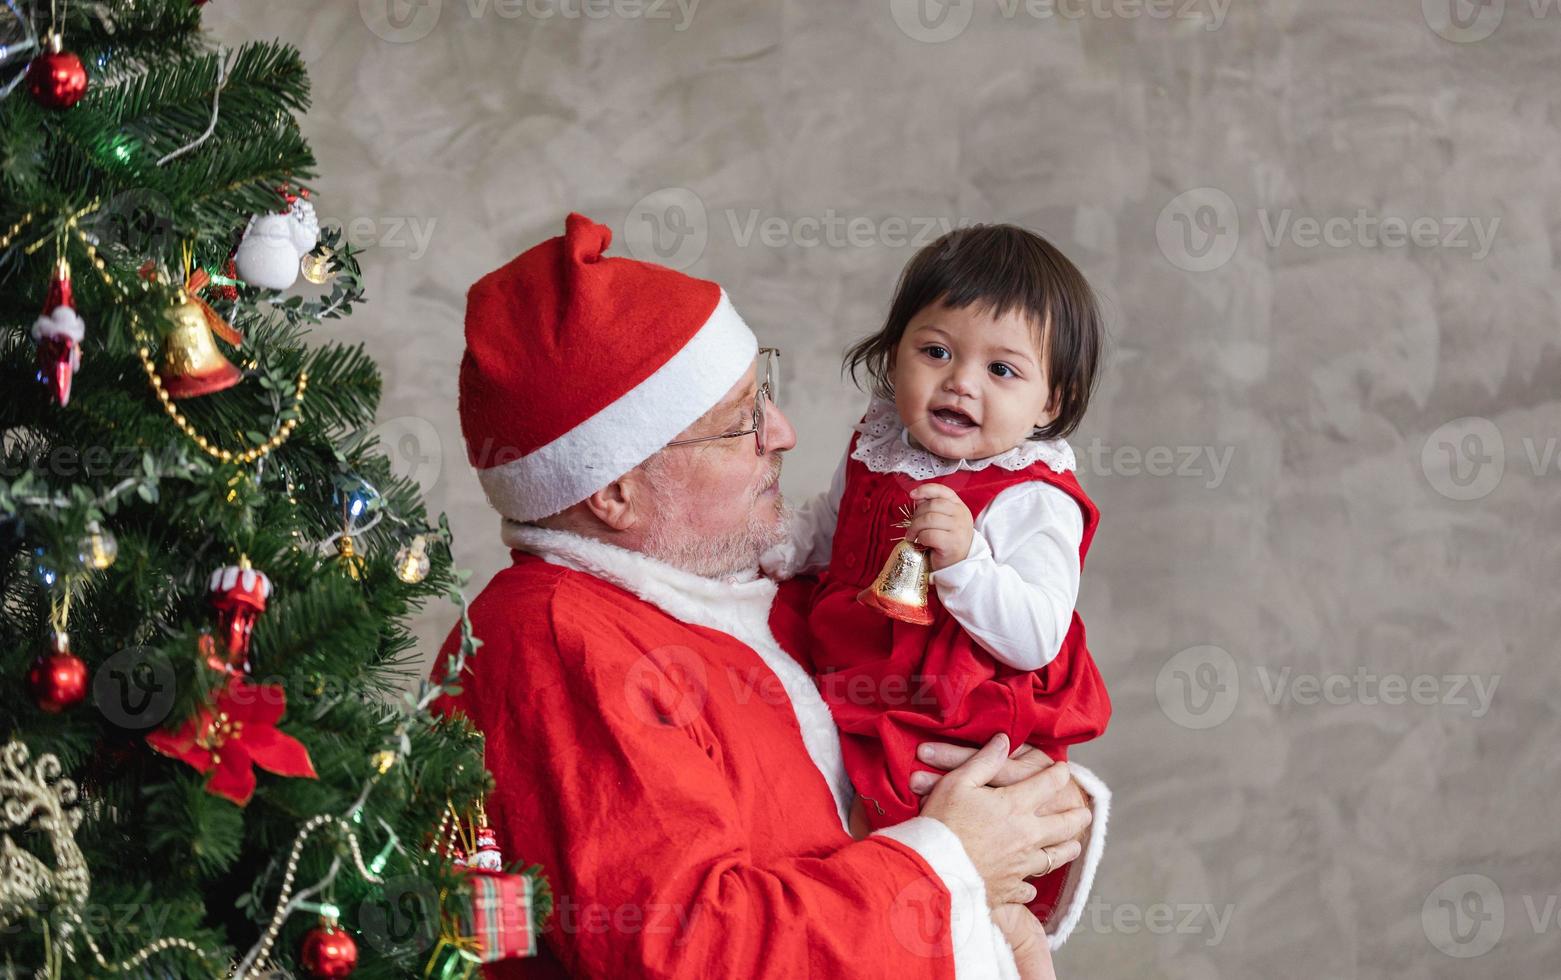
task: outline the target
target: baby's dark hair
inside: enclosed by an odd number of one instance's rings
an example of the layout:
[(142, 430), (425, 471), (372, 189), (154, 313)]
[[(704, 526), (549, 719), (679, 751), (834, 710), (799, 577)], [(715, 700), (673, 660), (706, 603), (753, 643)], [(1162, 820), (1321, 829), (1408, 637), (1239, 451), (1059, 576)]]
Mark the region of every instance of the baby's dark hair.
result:
[(882, 330), (854, 344), (845, 355), (842, 372), (848, 371), (859, 389), (858, 368), (866, 370), (873, 394), (891, 400), (894, 396), (891, 375), (894, 355), (913, 316), (939, 300), (955, 310), (979, 303), (996, 318), (1016, 310), (1031, 320), (1038, 349), (1045, 349), (1041, 333), (1044, 324), (1051, 324), (1045, 371), (1057, 401), (1057, 416), (1030, 436), (1036, 440), (1069, 436), (1082, 420), (1096, 385), (1103, 340), (1103, 325), (1094, 293), (1082, 273), (1057, 249), (1040, 236), (1011, 224), (975, 225), (951, 231), (917, 252), (902, 272)]

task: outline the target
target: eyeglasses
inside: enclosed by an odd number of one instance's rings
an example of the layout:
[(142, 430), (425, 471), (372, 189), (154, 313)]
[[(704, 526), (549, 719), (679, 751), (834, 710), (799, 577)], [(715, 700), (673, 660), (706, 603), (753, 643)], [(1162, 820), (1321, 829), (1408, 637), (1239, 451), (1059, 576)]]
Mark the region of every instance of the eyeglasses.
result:
[(781, 353), (778, 347), (761, 347), (759, 351), (758, 380), (752, 416), (752, 428), (710, 436), (673, 441), (665, 444), (670, 447), (755, 435), (756, 440), (756, 454), (762, 456), (766, 453), (764, 409), (766, 402), (775, 403), (778, 397), (778, 381), (776, 369)]

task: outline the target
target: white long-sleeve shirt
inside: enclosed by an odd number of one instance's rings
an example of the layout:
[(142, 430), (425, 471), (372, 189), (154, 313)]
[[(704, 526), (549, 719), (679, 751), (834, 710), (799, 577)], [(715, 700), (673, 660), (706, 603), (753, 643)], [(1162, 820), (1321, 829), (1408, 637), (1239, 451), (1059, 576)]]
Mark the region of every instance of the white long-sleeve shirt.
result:
[[(1040, 669), (1056, 657), (1070, 627), (1079, 589), (1083, 514), (1077, 502), (1062, 490), (1038, 480), (1006, 488), (974, 520), (975, 533), (968, 556), (930, 575), (942, 604), (982, 647), (1003, 663), (1020, 670)], [(1058, 472), (1076, 468), (1075, 456), (1065, 441), (1028, 442), (1005, 453), (975, 461), (943, 459), (912, 443), (891, 402), (874, 398), (857, 430), (863, 433), (852, 456), (875, 472), (899, 472), (920, 480), (996, 465), (1018, 471), (1041, 459)], [(766, 552), (760, 566), (768, 576), (781, 580), (827, 566), (844, 490), (847, 457), (843, 456), (828, 490), (805, 501), (792, 512), (785, 541)]]

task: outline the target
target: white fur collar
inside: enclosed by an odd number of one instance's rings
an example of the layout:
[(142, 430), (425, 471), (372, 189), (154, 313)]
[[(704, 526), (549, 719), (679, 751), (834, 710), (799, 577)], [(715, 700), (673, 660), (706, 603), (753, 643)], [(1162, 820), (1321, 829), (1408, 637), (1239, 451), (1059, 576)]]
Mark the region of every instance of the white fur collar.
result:
[(863, 463), (874, 473), (897, 472), (922, 480), (946, 476), (960, 470), (979, 471), (993, 465), (1012, 471), (1024, 470), (1039, 460), (1060, 473), (1076, 469), (1076, 458), (1069, 444), (1063, 439), (1028, 440), (1003, 453), (974, 460), (950, 460), (913, 445), (892, 401), (874, 396), (871, 400), (865, 418), (853, 428), (862, 435), (850, 457)]
[(739, 606), (745, 615), (761, 615), (766, 622), (777, 587), (775, 582), (760, 575), (756, 567), (750, 575), (734, 580), (712, 579), (681, 569), (646, 554), (571, 532), (505, 520), (501, 532), (506, 545), (538, 555), (550, 562), (584, 571), (624, 588), (678, 618), (703, 625), (716, 626), (705, 619), (721, 607)]
[(755, 570), (752, 577), (734, 581), (707, 578), (675, 567), (650, 556), (578, 534), (504, 520), (502, 535), (506, 545), (539, 556), (548, 562), (585, 572), (623, 588), (681, 621), (722, 631), (754, 650), (779, 679), (787, 693), (811, 759), (824, 778), (836, 802), (843, 826), (848, 827), (848, 813), (854, 791), (843, 766), (838, 731), (828, 708), (808, 673), (777, 643), (769, 627), (769, 616), (778, 586)]

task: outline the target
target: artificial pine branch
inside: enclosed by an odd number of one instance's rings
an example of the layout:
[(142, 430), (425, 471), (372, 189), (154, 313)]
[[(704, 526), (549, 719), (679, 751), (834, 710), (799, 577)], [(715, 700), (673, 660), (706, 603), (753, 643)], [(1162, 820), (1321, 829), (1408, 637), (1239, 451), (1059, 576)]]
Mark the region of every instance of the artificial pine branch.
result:
[[(320, 340), (319, 320), (349, 314), (362, 297), (356, 253), (327, 228), (320, 245), (335, 250), (333, 288), (314, 300), (238, 284), (235, 298), (205, 295), (246, 340), (217, 347), (244, 375), (225, 391), (160, 405), (138, 351), (160, 364), (187, 250), (199, 267), (218, 273), (251, 215), (280, 209), (279, 186), (309, 181), (316, 163), (295, 117), (308, 106), (308, 81), (297, 52), (285, 43), (257, 41), (220, 56), (198, 35), (199, 7), (184, 0), (81, 0), (69, 6), (68, 45), (89, 64), (89, 96), (70, 111), (44, 111), (19, 92), (0, 103), (0, 229), (28, 218), (0, 259), (0, 740), (20, 738), (35, 755), (54, 753), (89, 801), (77, 841), (89, 865), (94, 903), (123, 903), (145, 914), (117, 928), (86, 932), (110, 963), (168, 937), (204, 950), (168, 949), (135, 969), (108, 970), (78, 942), (68, 963), (71, 976), (216, 976), (255, 944), (280, 901), (285, 858), (308, 820), (332, 817), (298, 854), (297, 883), (316, 883), (336, 869), (329, 894), (350, 930), (397, 876), (429, 882), (449, 913), (460, 906), (462, 873), (429, 855), (427, 841), (448, 806), (470, 807), (490, 788), (478, 736), (465, 723), (432, 717), (428, 704), (458, 678), (418, 683), (419, 652), (406, 621), (431, 596), (455, 594), (465, 579), (451, 568), (446, 522), (429, 518), (416, 483), (397, 475), (370, 434), (382, 388), (369, 350)], [(210, 573), (243, 557), (269, 576), (274, 591), (250, 638), (249, 681), (277, 685), (287, 700), (276, 730), (306, 747), (317, 778), (261, 772), (247, 806), (212, 794), (206, 774), (149, 748), (145, 736), (202, 716), (228, 681), (207, 659), (228, 653), (209, 594)], [(59, 239), (72, 266), (75, 304), (88, 325), (69, 405), (55, 405), (38, 381), (31, 327), (46, 291)], [(93, 675), (93, 699), (53, 714), (39, 709), (22, 680), (59, 623), (62, 581), (71, 581), (70, 648)], [(378, 489), (371, 527), (352, 529), (363, 565), (348, 577), (329, 540), (344, 529), (338, 496), (362, 482)], [(58, 928), (8, 934), (4, 962), (29, 972), (61, 957)], [(423, 969), (422, 951), (360, 945), (359, 977), (403, 976)], [(288, 441), (253, 463), (224, 462), (181, 431), (176, 418), (222, 448), (241, 453), (297, 421)], [(400, 580), (393, 556), (416, 534), (428, 534), (431, 571), (420, 583)], [(271, 959), (295, 969), (298, 941), (314, 920), (303, 912), (286, 919)], [(92, 528), (118, 539), (118, 561), (103, 570), (80, 560)], [(192, 145), (209, 124), (219, 62), (225, 67), (215, 128), (187, 153), (160, 163), (173, 150)], [(344, 864), (350, 836), (381, 865), (374, 874)], [(89, 241), (113, 284), (105, 284), (85, 251)], [(65, 910), (41, 907), (38, 920), (58, 925)], [(311, 379), (301, 407), (293, 398), (302, 371)], [(475, 653), (480, 641), (461, 631), (463, 656)], [(48, 858), (47, 844), (24, 838), (19, 845)]]

